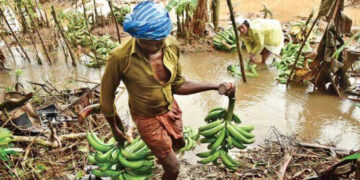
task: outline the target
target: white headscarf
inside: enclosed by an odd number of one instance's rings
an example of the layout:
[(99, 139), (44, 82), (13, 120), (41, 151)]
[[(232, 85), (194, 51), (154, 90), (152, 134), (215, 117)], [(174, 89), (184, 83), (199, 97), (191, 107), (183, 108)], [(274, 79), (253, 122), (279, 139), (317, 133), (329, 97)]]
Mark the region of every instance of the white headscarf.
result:
[(247, 19), (241, 16), (239, 16), (235, 18), (236, 27), (238, 28), (238, 27), (244, 23)]

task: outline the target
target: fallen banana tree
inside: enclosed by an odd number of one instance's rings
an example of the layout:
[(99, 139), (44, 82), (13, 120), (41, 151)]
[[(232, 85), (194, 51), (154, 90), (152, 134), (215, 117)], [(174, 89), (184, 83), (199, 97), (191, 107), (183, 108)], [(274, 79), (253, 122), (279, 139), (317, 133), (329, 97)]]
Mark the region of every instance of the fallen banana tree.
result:
[[(35, 136), (18, 136), (14, 135), (12, 141), (17, 142), (22, 142), (33, 143), (47, 147), (53, 147), (51, 148), (61, 147), (61, 144), (59, 144), (59, 142), (55, 140), (52, 141), (47, 138)], [(62, 141), (68, 142), (66, 141), (77, 140), (85, 139), (86, 137), (86, 133), (77, 133), (75, 134), (67, 134), (59, 136), (58, 135), (58, 139), (61, 143), (65, 143)]]

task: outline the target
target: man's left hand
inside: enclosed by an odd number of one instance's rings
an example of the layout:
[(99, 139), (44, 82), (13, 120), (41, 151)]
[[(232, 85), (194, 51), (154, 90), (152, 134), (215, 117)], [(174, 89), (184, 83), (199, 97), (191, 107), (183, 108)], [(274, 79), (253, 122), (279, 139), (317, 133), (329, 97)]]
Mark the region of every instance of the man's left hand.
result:
[(234, 84), (229, 82), (224, 82), (220, 84), (219, 84), (218, 88), (218, 92), (220, 95), (224, 95), (228, 96), (233, 95), (235, 94), (236, 88)]

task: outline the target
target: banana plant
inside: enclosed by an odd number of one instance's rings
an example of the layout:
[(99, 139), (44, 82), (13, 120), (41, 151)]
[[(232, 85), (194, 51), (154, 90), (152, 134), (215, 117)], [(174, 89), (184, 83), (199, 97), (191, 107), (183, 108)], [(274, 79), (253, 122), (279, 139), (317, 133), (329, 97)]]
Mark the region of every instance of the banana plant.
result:
[(7, 161), (9, 160), (9, 155), (16, 154), (17, 154), (24, 151), (20, 148), (17, 148), (11, 147), (12, 136), (11, 131), (5, 128), (0, 127), (0, 159), (6, 162)]
[(178, 34), (181, 36), (187, 35), (185, 34), (188, 33), (190, 23), (193, 15), (196, 9), (198, 2), (198, 0), (170, 0), (170, 1), (166, 7), (167, 10), (170, 11), (174, 8), (177, 16), (177, 22)]

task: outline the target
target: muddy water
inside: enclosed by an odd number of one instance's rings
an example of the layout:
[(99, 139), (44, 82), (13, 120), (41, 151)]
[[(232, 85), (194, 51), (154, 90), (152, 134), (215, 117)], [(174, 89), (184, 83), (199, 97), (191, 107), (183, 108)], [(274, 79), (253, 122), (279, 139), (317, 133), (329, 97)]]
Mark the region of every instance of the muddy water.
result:
[[(217, 53), (196, 54), (184, 55), (182, 63), (184, 67), (184, 73), (187, 78), (199, 81), (217, 82), (228, 81), (235, 82), (237, 87), (235, 113), (240, 115), (244, 124), (252, 124), (256, 127), (255, 132), (258, 143), (262, 142), (264, 138), (268, 136), (271, 127), (275, 127), (285, 134), (299, 134), (302, 139), (307, 140), (315, 140), (323, 143), (334, 142), (340, 147), (349, 148), (359, 148), (360, 130), (360, 108), (356, 107), (354, 102), (348, 100), (344, 100), (332, 95), (316, 94), (309, 94), (306, 87), (291, 87), (288, 89), (283, 85), (277, 84), (274, 80), (276, 74), (276, 70), (265, 66), (260, 66), (258, 71), (261, 77), (255, 78), (248, 78), (248, 83), (242, 83), (240, 78), (234, 78), (226, 73), (226, 67), (230, 64), (236, 61), (236, 54), (227, 54), (216, 52)], [(208, 92), (186, 97), (180, 96), (176, 97), (183, 109), (185, 124), (196, 127), (204, 123), (202, 119), (211, 108), (217, 106), (227, 106), (227, 98), (220, 96), (215, 92)]]
[[(243, 83), (239, 77), (235, 78), (227, 74), (226, 69), (228, 65), (237, 61), (237, 56), (233, 53), (214, 52), (212, 53), (204, 53), (186, 54), (182, 55), (183, 74), (188, 79), (204, 82), (220, 82), (227, 81), (234, 82), (237, 87), (235, 113), (240, 116), (244, 124), (251, 124), (255, 126), (256, 143), (251, 146), (261, 143), (269, 134), (272, 127), (275, 127), (285, 134), (299, 134), (302, 139), (309, 141), (315, 140), (322, 143), (335, 142), (338, 147), (353, 149), (360, 148), (360, 108), (356, 107), (354, 102), (344, 100), (332, 95), (316, 94), (309, 94), (306, 87), (293, 87), (286, 89), (284, 85), (277, 84), (275, 80), (276, 70), (266, 66), (260, 66), (258, 71), (261, 77), (256, 78), (248, 78), (248, 83)], [(53, 66), (32, 64), (30, 65), (21, 60), (20, 56), (16, 55), (18, 59), (16, 63), (22, 68), (24, 72), (19, 79), (29, 88), (29, 84), (25, 81), (43, 82), (43, 79), (48, 79), (55, 82), (58, 87), (72, 88), (81, 85), (73, 83), (69, 80), (83, 77), (95, 82), (99, 82), (103, 69), (91, 69), (81, 65), (76, 68), (66, 64), (63, 60), (58, 60)], [(205, 124), (203, 120), (209, 110), (214, 107), (219, 106), (227, 107), (227, 97), (218, 95), (216, 91), (184, 96), (175, 96), (183, 111), (183, 115), (184, 125), (188, 125), (195, 128)], [(117, 98), (116, 102), (119, 113), (124, 120), (131, 122), (128, 111), (127, 96), (126, 92)], [(0, 86), (5, 87), (12, 85), (15, 80), (15, 76), (10, 72), (0, 72)], [(195, 162), (194, 153), (187, 153), (185, 157), (191, 161)], [(5, 90), (0, 87), (0, 94)], [(195, 152), (202, 150), (198, 147)]]
[[(313, 7), (319, 9), (319, 7), (321, 0), (253, 0), (249, 1), (243, 0), (234, 0), (233, 3), (235, 13), (242, 15), (246, 15), (247, 13), (260, 14), (263, 16), (259, 11), (263, 9), (262, 3), (265, 3), (268, 7), (273, 12), (274, 18), (278, 19), (282, 22), (287, 22), (296, 19), (297, 16), (306, 17), (311, 13)], [(353, 21), (353, 26), (360, 26), (360, 8), (347, 7), (345, 10), (345, 14), (349, 16)], [(225, 0), (221, 0), (221, 19), (229, 19), (228, 11), (229, 13), (228, 8)]]

